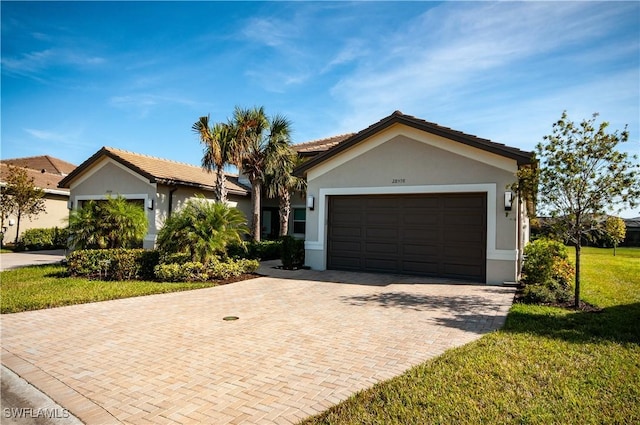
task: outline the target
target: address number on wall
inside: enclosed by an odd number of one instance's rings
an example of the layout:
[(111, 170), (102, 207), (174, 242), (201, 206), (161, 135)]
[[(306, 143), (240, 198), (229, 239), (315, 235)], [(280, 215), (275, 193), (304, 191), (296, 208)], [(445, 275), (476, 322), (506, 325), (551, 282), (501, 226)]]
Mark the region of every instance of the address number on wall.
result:
[(392, 184), (398, 184), (405, 183), (406, 181), (406, 179), (404, 178), (396, 178), (392, 179)]

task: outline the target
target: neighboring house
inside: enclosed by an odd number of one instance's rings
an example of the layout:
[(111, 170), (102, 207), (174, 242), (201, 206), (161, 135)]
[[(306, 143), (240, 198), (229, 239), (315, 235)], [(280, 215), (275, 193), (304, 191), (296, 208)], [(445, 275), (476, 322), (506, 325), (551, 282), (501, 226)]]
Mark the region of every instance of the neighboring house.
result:
[(316, 270), (330, 269), (404, 273), (477, 281), (492, 284), (517, 281), (523, 246), (528, 241), (529, 225), (524, 206), (508, 188), (516, 179), (516, 173), (520, 167), (532, 165), (534, 156), (530, 153), (396, 112), (358, 133), (304, 144), (297, 147), (300, 154), (311, 158), (296, 170), (296, 174), (307, 178), (306, 264)]
[[(29, 229), (36, 228), (65, 227), (68, 210), (69, 190), (58, 188), (59, 181), (75, 169), (75, 165), (54, 157), (46, 155), (38, 156), (0, 160), (0, 184), (3, 188), (6, 183), (6, 178), (9, 172), (9, 166), (19, 167), (27, 170), (28, 176), (33, 178), (35, 186), (44, 190), (45, 211), (30, 219), (22, 216), (20, 224), (20, 234)], [(4, 222), (5, 228), (3, 229), (5, 242), (14, 242), (16, 234), (16, 217), (10, 215)]]
[[(200, 194), (209, 199), (214, 199), (215, 174), (205, 171), (201, 167), (126, 151), (104, 146), (60, 182), (60, 187), (70, 189), (70, 198), (73, 209), (79, 209), (87, 200), (103, 200), (110, 196), (121, 196), (127, 199), (140, 202), (146, 210), (149, 221), (149, 228), (143, 242), (144, 248), (153, 248), (159, 230), (166, 219), (172, 212), (178, 210), (187, 200)], [(250, 189), (238, 181), (238, 176), (227, 174), (228, 201), (230, 205), (239, 208), (246, 216), (251, 210)]]
[(640, 246), (640, 217), (637, 217), (629, 219), (624, 219), (625, 224), (626, 228), (626, 233), (625, 240), (619, 245), (624, 246), (633, 246), (635, 247)]

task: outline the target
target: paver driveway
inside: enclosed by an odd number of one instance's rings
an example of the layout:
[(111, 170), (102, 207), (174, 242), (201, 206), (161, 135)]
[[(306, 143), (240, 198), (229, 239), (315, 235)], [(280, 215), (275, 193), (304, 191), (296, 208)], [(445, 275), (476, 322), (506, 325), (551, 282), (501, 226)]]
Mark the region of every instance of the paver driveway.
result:
[[(264, 277), (215, 288), (87, 304), (2, 316), (2, 363), (36, 386), (88, 424), (133, 423), (293, 423), (319, 412), (380, 380), (388, 379), (421, 362), (502, 326), (515, 292), (512, 288), (434, 283), (418, 284), (429, 280), (386, 275), (307, 271), (287, 272), (271, 270), (271, 274), (281, 273), (288, 278)], [(236, 315), (240, 320), (224, 321), (222, 317)]]

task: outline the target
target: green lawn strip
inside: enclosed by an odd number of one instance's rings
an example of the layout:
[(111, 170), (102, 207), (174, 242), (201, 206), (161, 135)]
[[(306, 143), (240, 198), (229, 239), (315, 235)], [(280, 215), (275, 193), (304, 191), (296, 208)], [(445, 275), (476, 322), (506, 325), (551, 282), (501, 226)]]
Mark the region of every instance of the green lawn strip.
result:
[(640, 296), (640, 273), (635, 273), (640, 250), (620, 249), (614, 260), (612, 251), (589, 248), (583, 253), (585, 300), (604, 308), (599, 312), (578, 312), (551, 307), (516, 304), (511, 309), (504, 328), (465, 346), (455, 349), (411, 369), (402, 375), (363, 391), (317, 416), (307, 419), (303, 424), (466, 424), (489, 423), (561, 424), (572, 423), (640, 423)]
[(0, 313), (10, 313), (100, 301), (202, 288), (215, 286), (215, 283), (169, 283), (142, 281), (133, 281), (119, 282), (92, 280), (78, 278), (64, 277), (65, 267), (57, 265), (28, 267), (5, 271), (0, 274)]

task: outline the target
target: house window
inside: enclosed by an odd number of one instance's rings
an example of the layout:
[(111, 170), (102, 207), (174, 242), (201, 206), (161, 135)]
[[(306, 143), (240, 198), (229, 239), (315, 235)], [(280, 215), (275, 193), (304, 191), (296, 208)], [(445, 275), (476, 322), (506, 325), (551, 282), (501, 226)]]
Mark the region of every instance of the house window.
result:
[(294, 208), (293, 213), (293, 233), (298, 234), (304, 234), (306, 230), (306, 208)]

